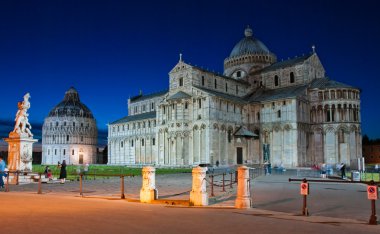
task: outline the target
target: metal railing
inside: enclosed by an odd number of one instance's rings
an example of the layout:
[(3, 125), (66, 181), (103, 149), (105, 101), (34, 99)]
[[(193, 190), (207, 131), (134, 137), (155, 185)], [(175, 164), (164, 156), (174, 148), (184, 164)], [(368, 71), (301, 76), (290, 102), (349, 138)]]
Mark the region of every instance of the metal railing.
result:
[[(93, 176), (112, 177), (119, 177), (120, 179), (120, 195), (121, 199), (125, 199), (125, 182), (124, 178), (127, 177), (133, 177), (136, 175), (132, 174), (103, 174), (97, 173), (99, 174), (91, 173), (84, 173), (82, 172), (78, 174), (76, 173), (68, 174), (66, 175), (75, 176), (79, 176), (79, 195), (83, 197), (83, 193), (84, 177), (87, 176)], [(0, 170), (0, 176), (3, 176), (5, 173), (6, 180), (5, 187), (5, 191), (3, 192), (9, 192), (9, 184), (10, 184), (9, 180), (12, 173), (15, 177), (15, 185), (19, 185), (19, 176), (22, 175), (26, 176), (29, 175), (38, 175), (38, 181), (37, 194), (42, 194), (42, 175), (46, 175), (44, 173), (38, 172), (31, 172), (11, 171), (7, 171), (1, 172)], [(30, 178), (34, 180), (36, 179), (34, 178)]]

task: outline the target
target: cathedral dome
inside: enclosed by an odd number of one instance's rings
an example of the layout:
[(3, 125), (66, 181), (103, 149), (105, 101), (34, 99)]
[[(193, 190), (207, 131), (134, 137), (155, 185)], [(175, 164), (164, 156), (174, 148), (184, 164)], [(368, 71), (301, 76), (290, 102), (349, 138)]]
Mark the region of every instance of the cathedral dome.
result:
[(72, 87), (67, 91), (66, 92), (63, 101), (62, 101), (51, 110), (48, 116), (51, 117), (63, 117), (65, 116), (70, 117), (70, 116), (89, 118), (93, 119), (94, 118), (92, 113), (86, 105), (81, 102), (80, 101), (79, 95), (76, 89)]
[(237, 43), (232, 50), (230, 54), (230, 57), (235, 57), (248, 54), (261, 53), (270, 53), (270, 52), (266, 46), (259, 40), (253, 37), (253, 33), (251, 28), (247, 27), (244, 32), (245, 36), (245, 38), (244, 38)]

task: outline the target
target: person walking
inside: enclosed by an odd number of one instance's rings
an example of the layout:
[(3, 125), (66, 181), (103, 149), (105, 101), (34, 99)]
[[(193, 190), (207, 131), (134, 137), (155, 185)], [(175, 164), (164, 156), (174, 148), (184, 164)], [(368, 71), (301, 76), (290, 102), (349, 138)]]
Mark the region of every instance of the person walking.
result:
[(60, 183), (63, 184), (65, 183), (65, 180), (67, 176), (66, 167), (66, 162), (64, 159), (62, 163), (60, 166)]
[(341, 177), (342, 179), (346, 179), (345, 168), (346, 170), (346, 165), (343, 163), (342, 163), (340, 168), (341, 172)]
[(3, 188), (4, 188), (4, 183), (3, 176), (6, 176), (5, 171), (5, 167), (6, 167), (5, 163), (3, 159), (3, 156), (0, 156), (0, 187)]

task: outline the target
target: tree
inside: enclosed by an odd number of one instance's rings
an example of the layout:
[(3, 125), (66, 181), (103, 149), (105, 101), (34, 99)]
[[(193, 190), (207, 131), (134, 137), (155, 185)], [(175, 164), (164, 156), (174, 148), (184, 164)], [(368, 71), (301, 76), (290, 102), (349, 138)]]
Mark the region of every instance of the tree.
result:
[(105, 147), (102, 153), (103, 155), (103, 164), (107, 164), (108, 162), (108, 146), (105, 146)]
[(362, 138), (362, 143), (363, 145), (367, 145), (371, 143), (370, 142), (369, 137), (365, 134)]

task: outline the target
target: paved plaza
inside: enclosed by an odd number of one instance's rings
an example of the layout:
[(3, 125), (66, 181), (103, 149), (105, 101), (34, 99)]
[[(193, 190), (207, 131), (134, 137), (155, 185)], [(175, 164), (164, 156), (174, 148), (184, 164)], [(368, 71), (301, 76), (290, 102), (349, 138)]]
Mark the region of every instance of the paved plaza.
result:
[[(205, 208), (190, 208), (185, 205), (172, 205), (168, 202), (161, 204), (142, 204), (137, 202), (142, 181), (141, 176), (125, 178), (125, 190), (126, 200), (120, 200), (120, 178), (87, 180), (83, 184), (84, 197), (79, 197), (79, 181), (73, 181), (62, 184), (42, 184), (42, 195), (37, 194), (38, 184), (12, 185), (9, 193), (0, 192), (0, 205), (6, 209), (1, 222), (6, 224), (3, 230), (14, 234), (16, 229), (21, 233), (39, 233), (43, 231), (58, 233), (105, 233), (108, 229), (112, 233), (176, 233), (180, 232), (187, 233), (193, 232), (208, 233), (230, 233), (234, 232), (251, 233), (256, 230), (260, 233), (319, 233), (323, 231), (334, 233), (343, 231), (347, 233), (380, 233), (380, 226), (371, 226), (367, 224), (371, 211), (370, 203), (367, 199), (365, 185), (359, 184), (339, 184), (335, 183), (325, 184), (310, 184), (310, 195), (308, 199), (309, 217), (300, 216), (302, 203), (302, 199), (299, 193), (299, 183), (288, 183), (288, 176), (283, 175), (259, 176), (254, 179), (252, 189), (253, 208), (248, 210), (241, 210), (233, 209), (236, 191), (236, 183), (232, 189), (226, 186), (226, 191), (222, 192), (222, 187), (214, 187), (215, 197), (210, 199), (210, 206)], [(156, 175), (156, 182), (159, 198), (168, 201), (188, 200), (191, 187), (191, 173), (170, 175)], [(379, 213), (379, 201), (376, 207)]]

